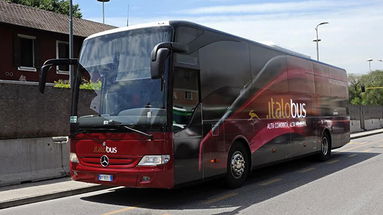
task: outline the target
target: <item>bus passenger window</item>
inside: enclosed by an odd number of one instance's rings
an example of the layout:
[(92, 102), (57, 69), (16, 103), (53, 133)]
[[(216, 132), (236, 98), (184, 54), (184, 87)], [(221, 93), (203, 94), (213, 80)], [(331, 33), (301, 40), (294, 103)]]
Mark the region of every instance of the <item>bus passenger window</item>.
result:
[(185, 128), (189, 123), (191, 119), (193, 113), (195, 109), (199, 103), (199, 90), (198, 71), (190, 69), (182, 68), (178, 68), (176, 67), (174, 71), (174, 79), (173, 102), (173, 127), (181, 129)]

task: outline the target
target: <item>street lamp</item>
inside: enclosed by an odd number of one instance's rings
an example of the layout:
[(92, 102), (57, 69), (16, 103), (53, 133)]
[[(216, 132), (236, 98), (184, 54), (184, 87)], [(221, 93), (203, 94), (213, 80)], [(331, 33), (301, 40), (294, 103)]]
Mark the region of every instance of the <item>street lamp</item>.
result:
[(371, 62), (374, 60), (371, 58), (367, 60), (369, 64), (369, 70), (371, 73)]
[(322, 40), (318, 38), (318, 28), (320, 25), (329, 24), (329, 22), (323, 22), (319, 23), (315, 28), (316, 32), (316, 39), (312, 41), (315, 42), (316, 42), (317, 60), (319, 61), (319, 46), (318, 42)]
[(102, 8), (103, 20), (103, 24), (105, 24), (105, 20), (104, 9), (104, 4), (105, 2), (109, 2), (111, 0), (98, 0), (96, 1), (102, 2)]

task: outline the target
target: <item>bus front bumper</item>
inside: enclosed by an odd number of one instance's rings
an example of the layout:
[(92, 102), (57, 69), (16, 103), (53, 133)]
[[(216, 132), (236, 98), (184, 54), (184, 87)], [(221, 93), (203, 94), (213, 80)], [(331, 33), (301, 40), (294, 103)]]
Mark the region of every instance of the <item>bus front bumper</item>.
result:
[(112, 186), (124, 186), (134, 188), (160, 188), (169, 189), (174, 187), (174, 178), (172, 164), (168, 163), (169, 164), (153, 167), (138, 167), (126, 169), (91, 168), (93, 167), (82, 166), (81, 164), (71, 163), (70, 173), (73, 180), (78, 181), (107, 185)]

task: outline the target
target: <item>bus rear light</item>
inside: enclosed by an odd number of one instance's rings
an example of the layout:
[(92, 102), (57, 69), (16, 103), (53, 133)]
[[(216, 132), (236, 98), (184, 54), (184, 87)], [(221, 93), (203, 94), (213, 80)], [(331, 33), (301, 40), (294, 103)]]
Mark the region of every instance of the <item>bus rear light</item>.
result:
[(170, 155), (147, 155), (142, 158), (137, 166), (155, 166), (168, 163), (170, 159)]
[(79, 163), (78, 157), (77, 157), (76, 153), (72, 153), (71, 151), (69, 158), (70, 156), (70, 162), (77, 163)]

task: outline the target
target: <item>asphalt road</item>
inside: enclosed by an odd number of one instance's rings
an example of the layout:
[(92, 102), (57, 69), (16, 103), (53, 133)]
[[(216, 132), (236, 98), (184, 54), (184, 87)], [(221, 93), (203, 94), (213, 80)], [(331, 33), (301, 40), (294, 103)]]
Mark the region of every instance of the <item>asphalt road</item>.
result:
[(318, 214), (323, 215), (338, 214), (383, 214), (383, 134), (376, 135), (353, 140), (343, 148), (333, 151), (333, 156), (328, 162), (317, 162), (310, 157), (257, 170), (250, 177), (245, 186), (234, 190), (225, 189), (218, 180), (207, 183), (175, 190), (162, 190), (146, 189), (142, 190), (122, 188), (121, 187), (27, 205), (0, 210), (0, 215), (45, 214), (49, 215), (64, 214), (118, 215), (125, 214), (147, 215), (208, 214), (263, 214)]

